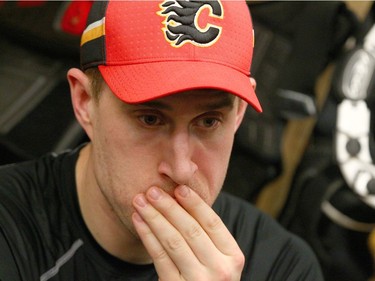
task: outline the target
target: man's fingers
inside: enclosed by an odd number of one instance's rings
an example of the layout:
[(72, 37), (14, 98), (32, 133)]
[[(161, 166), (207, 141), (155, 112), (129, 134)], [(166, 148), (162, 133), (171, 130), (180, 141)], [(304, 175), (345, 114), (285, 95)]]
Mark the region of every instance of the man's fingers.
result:
[(159, 277), (163, 278), (159, 280), (179, 280), (179, 271), (165, 250), (146, 223), (138, 213), (133, 213), (132, 218), (134, 226), (142, 241), (146, 249), (150, 255), (153, 261)]
[[(183, 237), (183, 242), (189, 246), (194, 255), (193, 257), (184, 256), (187, 258), (192, 259), (190, 258), (198, 259), (200, 263), (206, 266), (215, 266), (222, 261), (216, 259), (218, 250), (205, 231), (196, 219), (178, 204), (178, 202), (162, 190), (155, 187), (149, 190), (146, 194), (148, 200), (177, 231)], [(185, 261), (181, 263), (184, 265)], [(154, 195), (158, 194), (158, 196)]]
[[(200, 263), (197, 259), (181, 234), (162, 214), (149, 203), (143, 194), (135, 196), (134, 206), (144, 222), (142, 224), (137, 215), (133, 215), (133, 222), (141, 239), (153, 260), (159, 276), (160, 280), (180, 280), (180, 277), (170, 278), (171, 275), (180, 273), (186, 276), (188, 276), (193, 273), (192, 268), (197, 269), (200, 267)], [(173, 269), (169, 268), (171, 263), (173, 263)], [(173, 213), (173, 208), (168, 210)], [(179, 268), (175, 272), (174, 268)], [(192, 277), (190, 280), (194, 280)], [(135, 220), (137, 217), (138, 221)]]
[[(239, 280), (244, 263), (244, 257), (234, 238), (216, 213), (194, 191), (187, 187), (181, 186), (175, 189), (175, 199), (161, 189), (155, 187), (151, 188), (145, 194), (140, 194), (136, 196), (133, 203), (137, 212), (133, 216), (134, 224), (147, 250), (153, 259), (159, 275), (160, 280), (199, 280), (204, 276), (209, 279), (217, 280), (214, 278), (226, 276), (230, 280)], [(169, 267), (173, 264), (173, 270)], [(173, 279), (170, 275), (174, 274)]]
[(222, 257), (227, 263), (231, 264), (234, 270), (233, 272), (237, 272), (238, 276), (233, 279), (240, 278), (245, 262), (245, 258), (235, 239), (234, 238), (220, 218), (209, 205), (206, 204), (199, 195), (187, 186), (182, 185), (176, 188), (175, 193), (176, 198), (183, 208), (193, 217), (197, 220), (221, 254), (227, 257)]
[(238, 255), (239, 253), (243, 254), (242, 253), (237, 243), (225, 225), (217, 214), (213, 210), (210, 206), (206, 204), (198, 194), (188, 187), (183, 185), (176, 188), (175, 193), (176, 198), (183, 208), (196, 219), (210, 238), (215, 245), (217, 249), (221, 251), (224, 255), (233, 256)]

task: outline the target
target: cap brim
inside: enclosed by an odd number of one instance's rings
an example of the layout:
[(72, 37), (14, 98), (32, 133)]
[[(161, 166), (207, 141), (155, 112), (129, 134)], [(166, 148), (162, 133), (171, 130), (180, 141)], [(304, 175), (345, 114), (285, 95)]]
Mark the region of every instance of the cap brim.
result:
[(123, 66), (110, 66), (100, 65), (99, 69), (104, 79), (114, 94), (126, 103), (140, 103), (159, 98), (183, 91), (208, 88), (213, 89), (219, 89), (234, 94), (249, 103), (256, 111), (261, 112), (262, 109), (248, 76), (240, 71), (227, 66), (209, 62), (185, 61), (142, 63)]

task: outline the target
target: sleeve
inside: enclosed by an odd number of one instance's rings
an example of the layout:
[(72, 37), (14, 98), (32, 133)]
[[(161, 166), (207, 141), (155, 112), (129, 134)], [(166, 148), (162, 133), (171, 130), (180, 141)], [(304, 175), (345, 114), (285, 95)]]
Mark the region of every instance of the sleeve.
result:
[(5, 237), (3, 230), (0, 227), (0, 281), (5, 281), (9, 280), (20, 281), (21, 279), (15, 260), (8, 242)]
[(315, 255), (309, 246), (302, 240), (298, 237), (291, 235), (287, 241), (283, 246), (277, 256), (271, 270), (269, 280), (280, 281), (282, 280), (287, 281), (322, 281), (324, 280), (322, 272), (318, 261)]
[[(4, 281), (36, 280), (37, 266), (40, 260), (35, 256), (38, 252), (37, 244), (35, 238), (35, 227), (33, 227), (31, 212), (19, 198), (18, 193), (23, 192), (20, 188), (22, 181), (22, 176), (16, 177), (14, 171), (6, 170), (0, 168), (0, 281)], [(31, 196), (29, 196), (29, 203), (30, 201)]]
[(283, 228), (274, 220), (263, 214), (258, 214), (258, 222), (254, 227), (255, 234), (251, 250), (246, 250), (249, 264), (249, 273), (252, 278), (249, 280), (285, 281), (322, 281), (324, 280), (320, 265), (314, 253), (308, 244), (303, 240), (297, 236), (287, 231)]
[(236, 240), (244, 254), (246, 259), (241, 281), (257, 280), (272, 281), (322, 281), (324, 280), (319, 263), (314, 253), (307, 243), (281, 226), (275, 219), (264, 213), (247, 202), (238, 198), (224, 194), (216, 201), (214, 207)]

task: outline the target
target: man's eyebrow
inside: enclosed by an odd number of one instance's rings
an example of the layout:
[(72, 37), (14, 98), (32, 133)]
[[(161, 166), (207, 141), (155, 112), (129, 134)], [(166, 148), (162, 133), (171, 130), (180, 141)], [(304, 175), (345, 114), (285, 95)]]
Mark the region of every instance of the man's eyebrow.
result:
[(152, 101), (149, 101), (138, 104), (140, 106), (145, 106), (153, 108), (168, 110), (172, 110), (173, 108), (168, 104), (161, 101), (157, 101), (156, 100)]

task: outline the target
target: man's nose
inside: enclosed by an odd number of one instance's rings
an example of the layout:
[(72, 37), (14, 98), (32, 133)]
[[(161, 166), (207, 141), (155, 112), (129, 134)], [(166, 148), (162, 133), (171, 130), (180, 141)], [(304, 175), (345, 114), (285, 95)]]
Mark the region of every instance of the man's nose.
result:
[(194, 154), (194, 143), (193, 137), (190, 136), (188, 132), (177, 132), (172, 135), (169, 138), (164, 144), (162, 148), (163, 149), (161, 162), (159, 164), (159, 173), (170, 178), (173, 182), (180, 185), (182, 184), (186, 184), (188, 185), (198, 168), (197, 164), (195, 163), (193, 158)]

